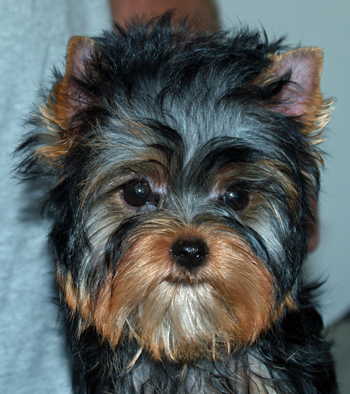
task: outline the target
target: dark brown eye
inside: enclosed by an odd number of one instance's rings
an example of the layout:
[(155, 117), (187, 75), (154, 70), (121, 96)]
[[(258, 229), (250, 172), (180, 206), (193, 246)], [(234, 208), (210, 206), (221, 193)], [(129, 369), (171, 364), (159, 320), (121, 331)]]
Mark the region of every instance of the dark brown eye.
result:
[(246, 190), (240, 187), (234, 186), (230, 186), (225, 193), (221, 198), (221, 199), (223, 203), (236, 211), (241, 211), (248, 205), (249, 201), (249, 192)]
[(122, 190), (122, 194), (125, 202), (131, 206), (136, 207), (140, 207), (145, 205), (152, 200), (153, 196), (151, 189), (148, 183), (144, 181), (136, 181), (126, 185)]

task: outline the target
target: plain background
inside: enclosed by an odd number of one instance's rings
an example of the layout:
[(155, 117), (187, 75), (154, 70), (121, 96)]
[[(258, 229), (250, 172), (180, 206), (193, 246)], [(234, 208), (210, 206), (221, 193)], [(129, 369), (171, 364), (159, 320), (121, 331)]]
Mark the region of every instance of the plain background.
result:
[(292, 45), (313, 46), (321, 47), (324, 52), (324, 65), (322, 81), (322, 91), (326, 97), (335, 97), (337, 100), (332, 120), (328, 126), (327, 141), (323, 147), (327, 154), (325, 168), (322, 175), (322, 191), (320, 197), (320, 221), (321, 239), (318, 248), (310, 256), (306, 268), (311, 278), (327, 280), (323, 290), (321, 305), (326, 324), (330, 324), (343, 316), (350, 308), (350, 140), (349, 124), (350, 117), (350, 0), (271, 0), (267, 1), (255, 0), (236, 1), (230, 0), (217, 0), (223, 24), (228, 27), (242, 23), (257, 28), (264, 27), (270, 38), (287, 35), (287, 42)]

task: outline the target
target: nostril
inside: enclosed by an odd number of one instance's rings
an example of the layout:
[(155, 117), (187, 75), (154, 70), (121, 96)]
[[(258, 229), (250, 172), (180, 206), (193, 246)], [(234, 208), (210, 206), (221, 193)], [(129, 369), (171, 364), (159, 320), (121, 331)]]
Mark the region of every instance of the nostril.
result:
[(175, 259), (178, 264), (187, 269), (191, 270), (201, 265), (204, 261), (208, 255), (208, 248), (205, 242), (201, 240), (179, 239), (172, 245), (171, 252)]

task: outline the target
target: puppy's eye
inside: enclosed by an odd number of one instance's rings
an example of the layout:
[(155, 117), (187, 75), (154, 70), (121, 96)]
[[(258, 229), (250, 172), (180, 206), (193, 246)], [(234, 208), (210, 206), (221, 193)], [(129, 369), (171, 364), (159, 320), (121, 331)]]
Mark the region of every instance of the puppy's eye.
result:
[(126, 203), (134, 207), (140, 207), (145, 205), (151, 201), (153, 197), (153, 194), (150, 187), (148, 183), (140, 180), (141, 181), (137, 181), (127, 184), (122, 190), (122, 195)]
[(234, 186), (230, 186), (225, 193), (221, 198), (221, 200), (223, 203), (236, 211), (242, 211), (248, 205), (249, 201), (249, 192), (246, 190), (240, 187)]

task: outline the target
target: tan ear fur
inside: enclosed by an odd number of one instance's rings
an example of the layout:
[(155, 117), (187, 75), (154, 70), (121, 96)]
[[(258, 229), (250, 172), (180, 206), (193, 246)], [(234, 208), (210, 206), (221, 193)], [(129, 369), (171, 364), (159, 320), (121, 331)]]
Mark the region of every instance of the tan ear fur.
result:
[(330, 100), (324, 101), (321, 93), (320, 82), (323, 65), (323, 54), (321, 48), (309, 47), (302, 47), (287, 52), (280, 55), (275, 54), (270, 56), (270, 66), (261, 73), (253, 82), (254, 85), (264, 87), (276, 81), (286, 75), (290, 74), (290, 80), (280, 92), (266, 105), (273, 110), (288, 116), (292, 116), (299, 117), (301, 121), (305, 124), (305, 131), (309, 132), (323, 129), (328, 122), (331, 110), (331, 104)]
[(36, 153), (42, 161), (44, 160), (59, 168), (60, 159), (66, 155), (70, 148), (77, 143), (77, 135), (71, 130), (75, 127), (72, 123), (74, 115), (88, 103), (89, 95), (76, 81), (79, 79), (84, 79), (88, 62), (97, 49), (97, 43), (92, 39), (81, 36), (75, 36), (70, 39), (67, 49), (65, 74), (62, 81), (58, 82), (54, 87), (48, 98), (48, 103), (40, 106), (41, 119), (45, 126), (52, 133), (47, 135), (47, 144), (37, 149)]
[(83, 107), (87, 100), (86, 93), (78, 86), (74, 80), (75, 78), (79, 79), (83, 78), (86, 71), (87, 62), (89, 61), (96, 50), (96, 42), (91, 38), (80, 36), (75, 36), (70, 39), (67, 47), (66, 66), (65, 75), (62, 82), (58, 86), (55, 93), (56, 99), (56, 111), (58, 119), (61, 121), (62, 125), (67, 126), (69, 122), (80, 108)]

